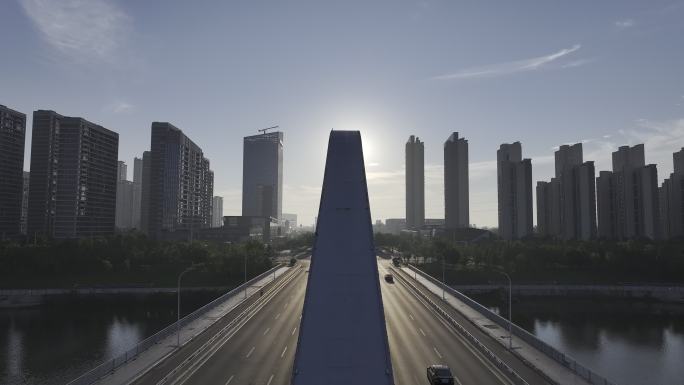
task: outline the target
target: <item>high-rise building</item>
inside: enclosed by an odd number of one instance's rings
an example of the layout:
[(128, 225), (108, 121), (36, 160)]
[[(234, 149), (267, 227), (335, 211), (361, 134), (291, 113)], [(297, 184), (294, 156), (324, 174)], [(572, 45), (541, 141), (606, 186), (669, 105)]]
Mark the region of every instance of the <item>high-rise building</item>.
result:
[(209, 160), (204, 157), (202, 149), (186, 136), (178, 128), (167, 122), (153, 122), (151, 129), (151, 147), (150, 192), (148, 205), (148, 234), (154, 238), (164, 237), (164, 233), (185, 230), (189, 231), (192, 238), (192, 231), (202, 228), (211, 226), (211, 208), (213, 192), (213, 173), (209, 168)]
[(468, 143), (466, 139), (458, 137), (458, 132), (453, 132), (444, 144), (444, 177), (445, 199), (445, 227), (448, 229), (453, 229), (469, 227), (469, 210)]
[(134, 207), (133, 203), (134, 197), (134, 185), (132, 181), (127, 180), (127, 166), (125, 162), (119, 160), (117, 171), (117, 187), (115, 224), (117, 229), (125, 230), (133, 228), (133, 213)]
[(212, 227), (219, 227), (223, 226), (223, 197), (219, 196), (214, 196), (212, 206)]
[(645, 165), (644, 144), (640, 144), (632, 147), (622, 146), (612, 154), (613, 172), (601, 172), (597, 182), (597, 186), (600, 236), (615, 239), (621, 239), (646, 238), (655, 239), (659, 237), (660, 217), (659, 197), (657, 183), (657, 170), (655, 164)]
[(26, 115), (19, 112), (0, 105), (0, 239), (9, 236), (18, 236), (21, 232), (21, 217), (23, 178), (24, 150), (25, 146)]
[(133, 186), (132, 215), (132, 227), (137, 229), (141, 229), (141, 213), (142, 197), (143, 163), (143, 159), (135, 157), (134, 160)]
[(117, 164), (117, 181), (120, 181), (127, 180), (127, 164), (123, 161), (118, 161)]
[(27, 224), (28, 210), (29, 190), (30, 176), (30, 172), (23, 171), (23, 191), (22, 196), (21, 219), (21, 234), (27, 234)]
[(79, 117), (65, 117), (53, 111), (40, 110), (34, 112), (33, 119), (28, 222), (28, 235), (36, 234), (56, 238), (73, 238), (108, 235), (113, 233), (115, 225), (118, 143), (118, 134), (105, 128)]
[(283, 152), (283, 132), (272, 132), (251, 136), (244, 137), (243, 161), (242, 210), (242, 216), (273, 217), (279, 221), (282, 217)]
[(596, 214), (595, 169), (593, 161), (587, 161), (578, 166), (573, 170), (574, 176), (573, 182), (576, 187), (574, 194), (574, 202), (572, 214), (575, 218), (572, 222), (574, 226), (574, 230), (570, 233), (573, 239), (589, 240), (595, 238), (597, 234)]
[(532, 167), (530, 159), (522, 159), (521, 145), (519, 141), (511, 144), (502, 144), (497, 152), (498, 222), (499, 235), (506, 240), (519, 239), (532, 234), (533, 228), (532, 185)]
[(615, 181), (612, 171), (601, 171), (596, 179), (597, 209), (598, 230), (597, 234), (599, 238), (608, 239), (618, 239), (617, 230), (617, 195)]
[(411, 135), (405, 147), (405, 151), (406, 205), (406, 222), (407, 228), (412, 230), (419, 229), (424, 225), (425, 216), (424, 181), (424, 143), (417, 137)]
[(665, 179), (659, 190), (660, 213), (661, 231), (662, 238), (667, 239), (680, 238), (684, 237), (684, 147), (681, 150), (673, 154), (674, 169), (669, 178)]
[(537, 205), (537, 231), (540, 235), (545, 236), (555, 237), (560, 234), (561, 228), (560, 184), (557, 178), (553, 178), (548, 182), (538, 180), (536, 189)]
[(141, 185), (140, 221), (140, 228), (145, 234), (149, 235), (149, 206), (151, 191), (151, 151), (145, 151), (142, 158)]
[(537, 187), (537, 216), (538, 224), (537, 229), (540, 234), (566, 240), (575, 239), (587, 240), (596, 237), (596, 203), (594, 163), (591, 161), (583, 162), (583, 152), (581, 142), (573, 145), (562, 145), (555, 153), (555, 177), (549, 182), (538, 182)]

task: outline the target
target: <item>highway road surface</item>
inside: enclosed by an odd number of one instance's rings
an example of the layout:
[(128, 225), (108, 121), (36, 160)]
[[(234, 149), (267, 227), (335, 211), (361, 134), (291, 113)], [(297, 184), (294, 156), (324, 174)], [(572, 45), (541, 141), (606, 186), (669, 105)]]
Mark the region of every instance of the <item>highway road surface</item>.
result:
[[(427, 384), (426, 367), (432, 364), (446, 364), (452, 369), (456, 384), (511, 384), (510, 380), (483, 357), (460, 335), (424, 304), (403, 285), (397, 278), (394, 284), (383, 281), (381, 285), (387, 325), (390, 348), (396, 385)], [(380, 263), (379, 270), (381, 278), (389, 271), (385, 269), (386, 264)]]
[[(223, 385), (288, 385), (291, 376), (308, 273), (308, 262), (303, 262), (304, 266), (296, 271), (291, 277), (276, 281), (275, 285), (283, 285), (279, 290), (266, 292), (263, 297), (254, 300), (252, 310), (247, 309), (247, 316), (227, 328), (225, 332), (205, 349), (188, 359), (198, 348), (201, 343), (190, 344), (136, 382), (142, 385), (152, 384)], [(435, 313), (431, 310), (399, 280), (389, 284), (383, 280), (381, 284), (395, 384), (400, 385), (412, 385), (427, 384), (426, 367), (436, 362), (449, 365), (456, 376), (456, 384), (464, 385), (477, 384), (511, 384), (510, 380), (495, 368)], [(521, 369), (531, 385), (547, 383), (533, 371), (520, 363)], [(384, 261), (379, 264), (380, 280), (387, 271), (388, 264)], [(246, 305), (238, 311), (245, 311)], [(172, 375), (167, 374), (175, 369)], [(226, 317), (236, 317), (230, 314)]]

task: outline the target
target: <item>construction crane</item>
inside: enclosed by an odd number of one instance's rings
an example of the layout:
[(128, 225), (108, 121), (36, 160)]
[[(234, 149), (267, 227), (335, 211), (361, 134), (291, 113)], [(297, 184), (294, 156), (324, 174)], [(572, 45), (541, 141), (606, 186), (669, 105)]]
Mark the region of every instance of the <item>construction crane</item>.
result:
[(280, 126), (276, 125), (274, 126), (262, 129), (259, 129), (257, 130), (263, 134), (266, 134), (268, 130), (280, 128), (278, 127)]

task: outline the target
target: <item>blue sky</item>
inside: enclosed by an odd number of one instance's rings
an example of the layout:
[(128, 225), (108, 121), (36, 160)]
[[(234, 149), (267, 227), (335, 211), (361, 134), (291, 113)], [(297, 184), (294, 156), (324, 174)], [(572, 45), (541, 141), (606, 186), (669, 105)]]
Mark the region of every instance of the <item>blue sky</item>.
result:
[[(302, 224), (312, 223), (318, 206), (329, 129), (359, 129), (363, 135), (373, 219), (404, 216), (404, 144), (411, 133), (426, 142), (426, 217), (443, 217), (442, 144), (453, 130), (470, 140), (471, 222), (481, 226), (496, 226), (496, 188), (495, 157), (498, 144), (520, 140), (524, 157), (532, 157), (534, 181), (551, 178), (554, 146), (584, 141), (585, 160), (595, 160), (598, 171), (610, 169), (610, 155), (619, 145), (645, 143), (647, 163), (657, 163), (661, 181), (672, 171), (672, 152), (684, 146), (684, 1), (424, 1), (385, 0), (375, 1), (209, 1), (7, 0), (0, 11), (0, 103), (29, 114), (36, 109), (53, 109), (65, 115), (81, 116), (120, 133), (120, 158), (129, 164), (148, 147), (151, 121), (171, 121), (203, 148), (215, 172), (215, 194), (224, 196), (225, 215), (240, 215), (242, 137), (256, 133), (256, 129), (278, 124), (285, 133), (284, 212), (297, 213)], [(25, 168), (29, 168), (30, 138), (29, 134)]]

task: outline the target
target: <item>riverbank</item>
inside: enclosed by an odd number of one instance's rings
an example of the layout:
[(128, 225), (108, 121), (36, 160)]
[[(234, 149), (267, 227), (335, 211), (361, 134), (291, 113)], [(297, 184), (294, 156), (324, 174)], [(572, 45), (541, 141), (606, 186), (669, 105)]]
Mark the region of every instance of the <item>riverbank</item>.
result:
[[(646, 301), (653, 301), (684, 304), (684, 286), (644, 285), (513, 285), (511, 294), (515, 297), (558, 297), (580, 299), (632, 299)], [(451, 287), (468, 295), (492, 294), (500, 292), (508, 293), (508, 285), (496, 285), (492, 284), (476, 285), (452, 285)]]
[[(136, 287), (110, 287), (106, 288), (90, 287), (85, 288), (63, 289), (0, 289), (0, 309), (5, 308), (17, 308), (37, 306), (45, 304), (49, 302), (66, 301), (81, 298), (110, 298), (114, 297), (137, 298), (141, 298), (153, 295), (163, 295), (176, 294), (178, 288), (162, 287), (148, 287), (144, 288)], [(215, 294), (226, 292), (236, 286), (214, 286), (192, 287), (182, 287), (182, 294), (196, 293)]]

